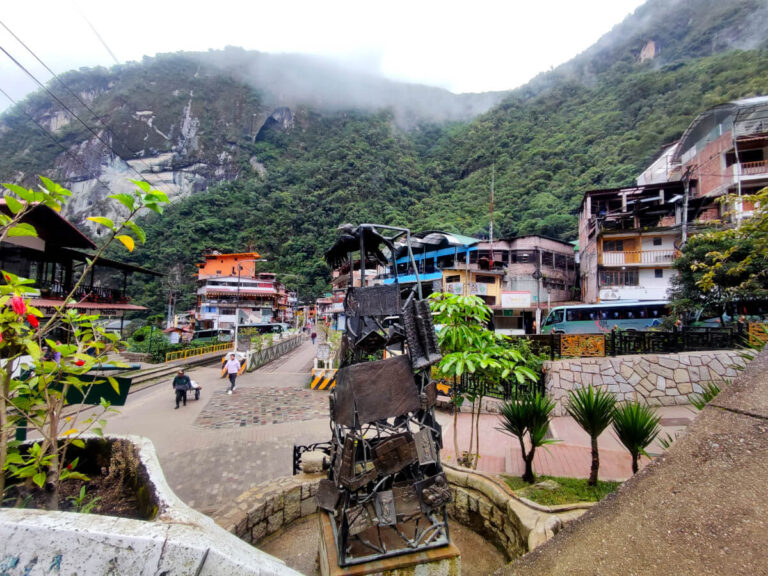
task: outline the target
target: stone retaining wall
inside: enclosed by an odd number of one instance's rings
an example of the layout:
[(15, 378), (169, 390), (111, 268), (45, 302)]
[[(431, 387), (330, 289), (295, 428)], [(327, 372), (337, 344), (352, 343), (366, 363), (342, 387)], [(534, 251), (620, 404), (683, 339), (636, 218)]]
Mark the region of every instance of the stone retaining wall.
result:
[(315, 499), (318, 484), (325, 474), (301, 474), (294, 476), (280, 478), (276, 480), (262, 483), (240, 495), (234, 503), (220, 509), (212, 515), (215, 522), (227, 531), (252, 544), (256, 544), (266, 536), (281, 529), (297, 519), (315, 514), (317, 510)]
[(583, 358), (554, 361), (545, 363), (546, 374), (545, 381), (546, 392), (556, 401), (555, 416), (566, 415), (565, 405), (572, 390), (591, 385), (614, 393), (619, 401), (640, 401), (652, 406), (666, 406), (688, 404), (690, 394), (702, 392), (701, 384), (709, 382), (721, 383), (737, 376), (737, 367), (742, 368), (747, 364), (736, 350), (723, 350), (660, 355), (634, 355), (615, 357)]
[(449, 466), (443, 464), (452, 491), (453, 501), (447, 508), (449, 516), (463, 525), (467, 526), (493, 544), (510, 560), (522, 555), (549, 540), (564, 524), (577, 518), (590, 508), (592, 504), (579, 504), (570, 506), (554, 507), (543, 506), (515, 496), (502, 480), (479, 473)]
[[(566, 523), (582, 515), (591, 505), (587, 504), (559, 507), (541, 506), (515, 496), (501, 480), (479, 473), (449, 466), (443, 464), (452, 491), (453, 501), (446, 510), (452, 519), (470, 528), (494, 544), (510, 560), (532, 549), (548, 540)], [(222, 508), (211, 516), (218, 525), (247, 542), (256, 545), (265, 537), (288, 526), (292, 521), (317, 513), (315, 496), (319, 482), (326, 474), (300, 474), (263, 483), (240, 495), (233, 504)]]

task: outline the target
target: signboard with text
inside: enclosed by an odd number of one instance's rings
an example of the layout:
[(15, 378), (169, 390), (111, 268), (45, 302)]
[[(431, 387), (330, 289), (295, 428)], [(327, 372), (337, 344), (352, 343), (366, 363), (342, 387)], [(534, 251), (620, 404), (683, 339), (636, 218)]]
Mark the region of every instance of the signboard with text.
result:
[(531, 308), (531, 293), (528, 291), (521, 291), (519, 292), (502, 292), (501, 302), (502, 308), (507, 309)]

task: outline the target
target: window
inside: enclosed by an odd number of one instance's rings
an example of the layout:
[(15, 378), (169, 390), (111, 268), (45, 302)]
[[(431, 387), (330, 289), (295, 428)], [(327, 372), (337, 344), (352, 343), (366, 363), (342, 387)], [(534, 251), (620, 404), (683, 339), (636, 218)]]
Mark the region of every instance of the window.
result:
[(542, 253), (542, 265), (552, 267), (554, 264), (554, 256), (552, 252), (545, 251), (543, 252)]
[(603, 240), (603, 251), (612, 252), (623, 252), (624, 250), (623, 240)]
[(635, 286), (639, 285), (639, 279), (638, 270), (634, 269), (621, 270), (611, 269), (600, 270), (599, 278), (600, 280), (600, 286)]
[(654, 237), (653, 240), (653, 246), (662, 246), (662, 238), (660, 237)]
[(663, 278), (663, 269), (656, 269), (655, 268), (654, 273), (655, 278)]
[(555, 257), (555, 267), (562, 270), (566, 269), (567, 265), (567, 259), (565, 255), (561, 254), (556, 254)]
[(451, 283), (460, 282), (461, 277), (458, 275), (453, 275), (451, 276), (447, 276), (445, 280), (446, 282), (447, 283)]
[(545, 325), (549, 325), (563, 322), (564, 313), (563, 309), (554, 309), (548, 316), (545, 322)]
[(491, 276), (477, 275), (474, 280), (478, 283), (491, 284), (495, 284), (496, 280), (496, 276)]

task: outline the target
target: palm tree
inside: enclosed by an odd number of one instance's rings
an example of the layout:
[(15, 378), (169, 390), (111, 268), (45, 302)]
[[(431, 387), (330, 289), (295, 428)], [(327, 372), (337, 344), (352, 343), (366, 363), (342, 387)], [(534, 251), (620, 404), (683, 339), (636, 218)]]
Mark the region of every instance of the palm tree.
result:
[(566, 409), (569, 414), (590, 436), (592, 457), (591, 467), (588, 485), (593, 486), (597, 484), (599, 465), (599, 456), (597, 440), (599, 436), (611, 422), (616, 400), (614, 395), (606, 391), (589, 386), (570, 393)]
[[(535, 481), (532, 464), (536, 447), (556, 442), (556, 440), (545, 438), (549, 425), (551, 411), (554, 409), (555, 403), (537, 391), (535, 394), (525, 394), (519, 398), (503, 404), (501, 411), (502, 422), (499, 430), (507, 434), (518, 438), (525, 466), (525, 470), (522, 479), (526, 482), (531, 483)], [(526, 432), (531, 447), (529, 452), (526, 452), (525, 441)]]
[(616, 407), (613, 414), (613, 427), (622, 444), (629, 450), (632, 456), (632, 469), (634, 475), (638, 470), (638, 454), (648, 456), (645, 450), (653, 441), (660, 432), (658, 425), (660, 418), (654, 409), (636, 402), (629, 402), (621, 406)]

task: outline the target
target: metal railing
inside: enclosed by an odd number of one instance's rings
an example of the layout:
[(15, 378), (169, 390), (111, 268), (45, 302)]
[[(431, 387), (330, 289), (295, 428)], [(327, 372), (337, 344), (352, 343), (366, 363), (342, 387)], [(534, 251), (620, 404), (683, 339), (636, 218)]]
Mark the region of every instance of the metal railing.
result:
[(249, 372), (257, 369), (263, 366), (296, 348), (301, 344), (302, 338), (300, 334), (280, 341), (267, 348), (261, 350), (251, 354), (247, 368)]
[(661, 250), (649, 250), (614, 252), (602, 252), (602, 265), (607, 266), (619, 266), (636, 264), (641, 265), (670, 264), (674, 262), (676, 250), (672, 249), (665, 249)]
[(615, 330), (602, 334), (563, 334), (531, 335), (512, 338), (525, 338), (534, 353), (547, 355), (550, 359), (613, 356), (637, 354), (664, 354), (694, 351), (733, 349), (742, 348), (757, 341), (757, 334), (766, 333), (765, 325), (739, 323), (734, 326), (721, 328), (689, 327), (677, 328), (670, 331), (637, 331)]
[(233, 348), (233, 342), (228, 342), (226, 343), (220, 343), (201, 347), (191, 348), (166, 353), (165, 360), (166, 363), (176, 360), (185, 359), (193, 357), (200, 356), (211, 353), (225, 351)]

